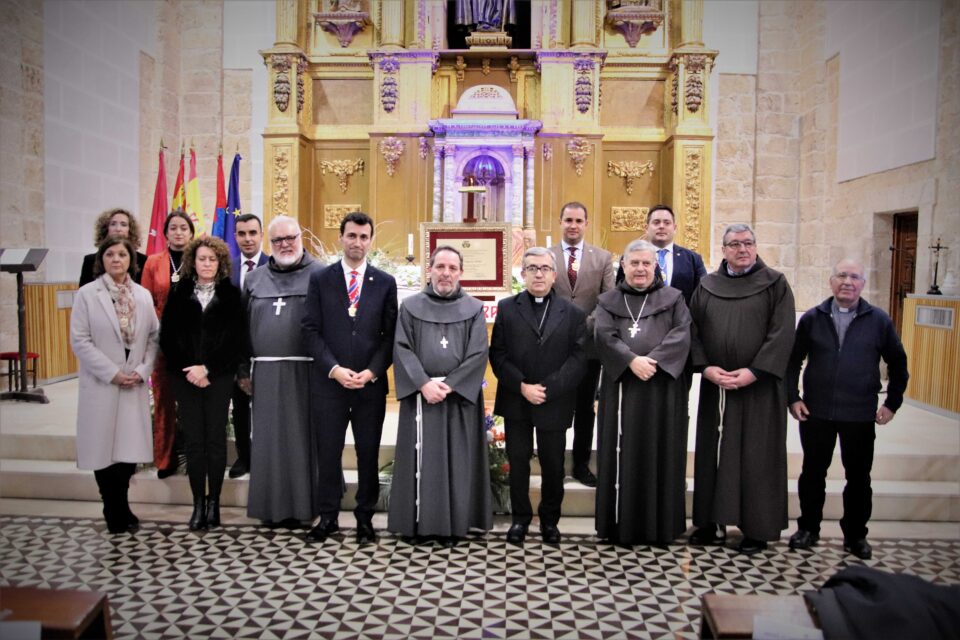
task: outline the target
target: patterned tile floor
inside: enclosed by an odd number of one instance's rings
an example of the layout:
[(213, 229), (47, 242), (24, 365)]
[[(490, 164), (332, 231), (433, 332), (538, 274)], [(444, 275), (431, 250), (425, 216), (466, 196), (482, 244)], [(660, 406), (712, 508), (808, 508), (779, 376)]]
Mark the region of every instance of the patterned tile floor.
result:
[[(781, 594), (798, 594), (822, 584), (831, 575), (856, 559), (844, 554), (838, 540), (826, 540), (813, 552), (792, 552), (781, 542), (751, 560), (725, 548), (698, 548), (686, 546), (620, 548), (601, 543), (590, 535), (566, 535), (559, 546), (542, 545), (535, 535), (521, 548), (507, 543), (502, 532), (470, 537), (451, 550), (435, 544), (412, 545), (383, 532), (376, 545), (356, 546), (351, 530), (318, 545), (305, 542), (302, 531), (230, 525), (210, 533), (191, 533), (183, 523), (146, 522), (137, 535), (107, 536), (102, 521), (86, 518), (0, 516), (0, 583), (103, 591), (109, 595), (115, 634), (122, 638), (435, 638), (601, 638), (698, 637), (700, 596), (707, 592)], [(893, 572), (911, 573), (940, 584), (960, 584), (960, 540), (876, 540), (870, 566)]]

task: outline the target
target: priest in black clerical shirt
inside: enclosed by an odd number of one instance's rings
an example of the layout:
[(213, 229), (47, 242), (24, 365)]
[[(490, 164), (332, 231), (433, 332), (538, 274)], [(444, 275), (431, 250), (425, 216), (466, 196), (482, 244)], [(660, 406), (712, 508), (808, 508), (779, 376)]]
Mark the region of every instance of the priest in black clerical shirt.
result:
[(561, 540), (558, 525), (564, 491), (563, 485), (566, 430), (571, 426), (576, 402), (576, 389), (586, 370), (586, 357), (583, 349), (586, 336), (586, 315), (572, 302), (553, 293), (552, 288), (556, 275), (555, 257), (549, 249), (532, 246), (523, 256), (523, 275), (526, 291), (500, 301), (491, 340), (490, 361), (498, 382), (494, 411), (505, 418), (506, 446), (510, 470), (510, 491), (513, 523), (507, 534), (508, 541), (518, 544), (523, 542), (532, 519), (532, 508), (529, 496), (530, 459), (533, 451), (533, 433), (535, 429), (542, 476), (541, 502), (538, 511), (543, 542), (554, 544)]

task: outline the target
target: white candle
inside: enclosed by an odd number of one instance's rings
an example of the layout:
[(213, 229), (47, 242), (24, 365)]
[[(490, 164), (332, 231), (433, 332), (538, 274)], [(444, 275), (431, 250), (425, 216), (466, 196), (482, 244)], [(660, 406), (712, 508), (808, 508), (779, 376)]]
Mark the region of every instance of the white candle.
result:
[(408, 240), (407, 246), (408, 252), (407, 250), (407, 255), (414, 255), (414, 235), (409, 232), (407, 240)]
[(552, 237), (551, 235), (547, 235), (546, 238), (546, 247), (548, 247), (548, 248), (552, 246)]

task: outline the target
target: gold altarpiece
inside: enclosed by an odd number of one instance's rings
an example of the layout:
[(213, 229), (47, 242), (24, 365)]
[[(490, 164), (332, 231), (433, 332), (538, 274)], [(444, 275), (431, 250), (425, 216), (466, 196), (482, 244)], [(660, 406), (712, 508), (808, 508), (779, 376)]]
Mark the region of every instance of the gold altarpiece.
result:
[[(510, 221), (527, 244), (559, 238), (559, 207), (568, 200), (582, 201), (589, 209), (588, 241), (619, 253), (628, 241), (643, 233), (647, 208), (658, 201), (672, 205), (677, 215), (679, 242), (709, 256), (713, 132), (708, 123), (708, 79), (717, 52), (706, 49), (702, 41), (703, 0), (534, 0), (516, 3), (529, 29), (529, 48), (448, 49), (448, 14), (454, 3), (443, 0), (276, 0), (277, 32), (275, 46), (261, 52), (268, 69), (268, 123), (264, 133), (264, 215), (267, 220), (280, 213), (295, 216), (329, 247), (337, 240), (339, 218), (355, 208), (371, 213), (377, 223), (376, 245), (394, 255), (406, 255), (407, 233), (416, 233), (420, 223), (452, 220), (450, 188), (466, 183), (462, 174), (464, 138), (452, 144), (440, 123), (457, 123), (457, 106), (464, 94), (482, 85), (496, 87), (513, 100), (516, 120), (529, 122), (518, 139), (498, 150), (506, 175), (504, 193), (497, 196), (499, 219)], [(486, 141), (466, 155), (484, 153)]]

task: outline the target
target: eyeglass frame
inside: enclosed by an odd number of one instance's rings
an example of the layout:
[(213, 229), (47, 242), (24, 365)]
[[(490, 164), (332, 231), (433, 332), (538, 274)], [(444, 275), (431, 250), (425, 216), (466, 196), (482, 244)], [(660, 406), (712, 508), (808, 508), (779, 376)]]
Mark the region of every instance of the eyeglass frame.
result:
[(743, 241), (735, 240), (728, 243), (723, 243), (723, 246), (731, 248), (738, 251), (741, 247), (749, 249), (756, 247), (757, 244), (756, 241), (750, 240)]
[(528, 265), (523, 267), (523, 271), (529, 275), (535, 275), (539, 273), (546, 275), (557, 270), (552, 265)]
[(276, 246), (281, 246), (287, 243), (292, 244), (301, 236), (301, 232), (296, 234), (291, 236), (284, 236), (276, 238), (270, 238), (271, 245)]

